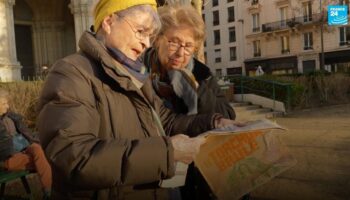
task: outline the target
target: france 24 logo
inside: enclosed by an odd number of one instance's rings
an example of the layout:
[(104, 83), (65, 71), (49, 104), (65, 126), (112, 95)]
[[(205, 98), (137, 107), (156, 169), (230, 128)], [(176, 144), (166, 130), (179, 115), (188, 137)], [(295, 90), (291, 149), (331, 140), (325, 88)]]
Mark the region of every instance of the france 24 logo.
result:
[(347, 25), (348, 23), (348, 6), (344, 5), (329, 5), (328, 8), (328, 25)]

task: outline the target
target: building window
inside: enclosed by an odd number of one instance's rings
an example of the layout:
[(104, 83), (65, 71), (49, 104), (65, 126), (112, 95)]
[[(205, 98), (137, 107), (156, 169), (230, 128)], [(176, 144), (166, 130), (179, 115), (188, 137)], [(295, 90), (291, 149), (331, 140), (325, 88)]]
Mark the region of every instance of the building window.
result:
[(260, 57), (261, 56), (260, 41), (258, 40), (254, 41), (253, 42), (253, 51), (254, 57)]
[(216, 45), (220, 44), (220, 30), (214, 30), (214, 45)]
[(253, 23), (253, 32), (259, 32), (260, 30), (260, 24), (259, 13), (256, 13), (252, 15)]
[(204, 55), (205, 63), (209, 63), (207, 61), (207, 52), (204, 52)]
[(340, 38), (339, 45), (342, 46), (346, 45), (350, 45), (350, 27), (341, 27), (339, 28)]
[(237, 56), (236, 47), (230, 47), (230, 61), (233, 61), (237, 60)]
[(304, 22), (308, 22), (312, 21), (312, 2), (310, 1), (306, 2), (305, 1), (302, 5), (303, 9), (303, 14)]
[(227, 3), (233, 2), (235, 0), (227, 0)]
[(215, 49), (215, 63), (220, 63), (221, 61), (221, 50), (219, 49)]
[(213, 7), (218, 6), (218, 0), (212, 0), (212, 5)]
[(281, 7), (280, 10), (280, 18), (281, 22), (280, 20), (281, 24), (280, 22), (281, 27), (285, 27), (287, 24), (288, 12), (287, 7)]
[[(347, 5), (348, 7), (348, 9), (350, 5), (350, 0), (339, 0), (339, 4), (342, 5)], [(348, 16), (350, 11), (350, 10), (349, 8), (348, 10)]]
[(229, 75), (242, 74), (242, 68), (240, 67), (231, 67), (233, 68), (228, 68), (226, 69), (227, 75)]
[(259, 3), (259, 0), (252, 0), (251, 5), (255, 5)]
[(202, 14), (202, 17), (204, 23), (205, 21), (205, 14)]
[(229, 30), (229, 42), (231, 43), (232, 42), (236, 42), (236, 34), (235, 27), (230, 27)]
[(219, 11), (213, 11), (213, 25), (216, 26), (214, 25), (219, 25), (220, 21), (219, 23)]
[(222, 69), (217, 69), (215, 70), (216, 74), (217, 77), (221, 77), (222, 75)]
[(228, 9), (228, 22), (234, 22), (235, 20), (234, 6), (230, 7)]
[(289, 42), (289, 36), (282, 36), (281, 39), (281, 48), (282, 46), (281, 52), (282, 54), (286, 54), (290, 53)]
[(308, 33), (304, 33), (304, 50), (308, 50), (313, 49), (313, 36), (312, 32), (306, 32)]

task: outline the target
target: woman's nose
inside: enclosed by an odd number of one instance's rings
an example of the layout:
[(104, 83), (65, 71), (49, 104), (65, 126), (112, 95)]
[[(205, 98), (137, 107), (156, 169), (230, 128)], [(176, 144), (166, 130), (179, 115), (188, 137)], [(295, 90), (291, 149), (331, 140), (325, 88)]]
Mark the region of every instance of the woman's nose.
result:
[(180, 46), (177, 50), (176, 53), (177, 55), (182, 56), (184, 55), (184, 50), (185, 52), (184, 46)]
[(151, 47), (150, 46), (150, 37), (148, 36), (146, 37), (144, 37), (141, 41), (143, 48), (144, 49)]

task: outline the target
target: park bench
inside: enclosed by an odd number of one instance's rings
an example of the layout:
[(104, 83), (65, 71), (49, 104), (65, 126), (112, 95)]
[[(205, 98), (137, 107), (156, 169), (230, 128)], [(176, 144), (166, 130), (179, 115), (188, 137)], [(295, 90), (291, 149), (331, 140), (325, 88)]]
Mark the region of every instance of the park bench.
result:
[(8, 171), (0, 170), (0, 181), (1, 185), (0, 194), (0, 199), (2, 200), (4, 197), (5, 190), (6, 184), (7, 182), (20, 178), (22, 183), (24, 187), (26, 192), (30, 199), (32, 198), (31, 191), (27, 180), (26, 177), (28, 175), (32, 172), (24, 170), (18, 171)]

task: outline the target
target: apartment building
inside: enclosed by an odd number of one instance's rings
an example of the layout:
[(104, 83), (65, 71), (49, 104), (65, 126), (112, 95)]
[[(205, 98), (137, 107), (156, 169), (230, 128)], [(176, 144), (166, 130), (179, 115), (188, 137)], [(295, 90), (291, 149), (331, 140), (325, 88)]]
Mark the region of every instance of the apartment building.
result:
[(206, 25), (206, 32), (207, 36), (205, 44), (205, 53), (206, 63), (217, 76), (237, 74), (242, 74), (242, 69), (244, 61), (244, 52), (242, 48), (243, 44), (243, 25), (241, 17), (242, 14), (239, 5), (242, 0), (213, 0), (209, 1), (204, 1), (202, 14)]
[(259, 65), (265, 73), (274, 74), (307, 73), (321, 68), (322, 52), (322, 45), (324, 54), (324, 69), (331, 71), (345, 71), (349, 70), (350, 56), (350, 26), (327, 26), (327, 5), (332, 4), (344, 4), (349, 5), (349, 0), (321, 0), (241, 0), (241, 8), (244, 12), (243, 13), (245, 39), (244, 56), (244, 67), (243, 72), (250, 76), (254, 76)]

